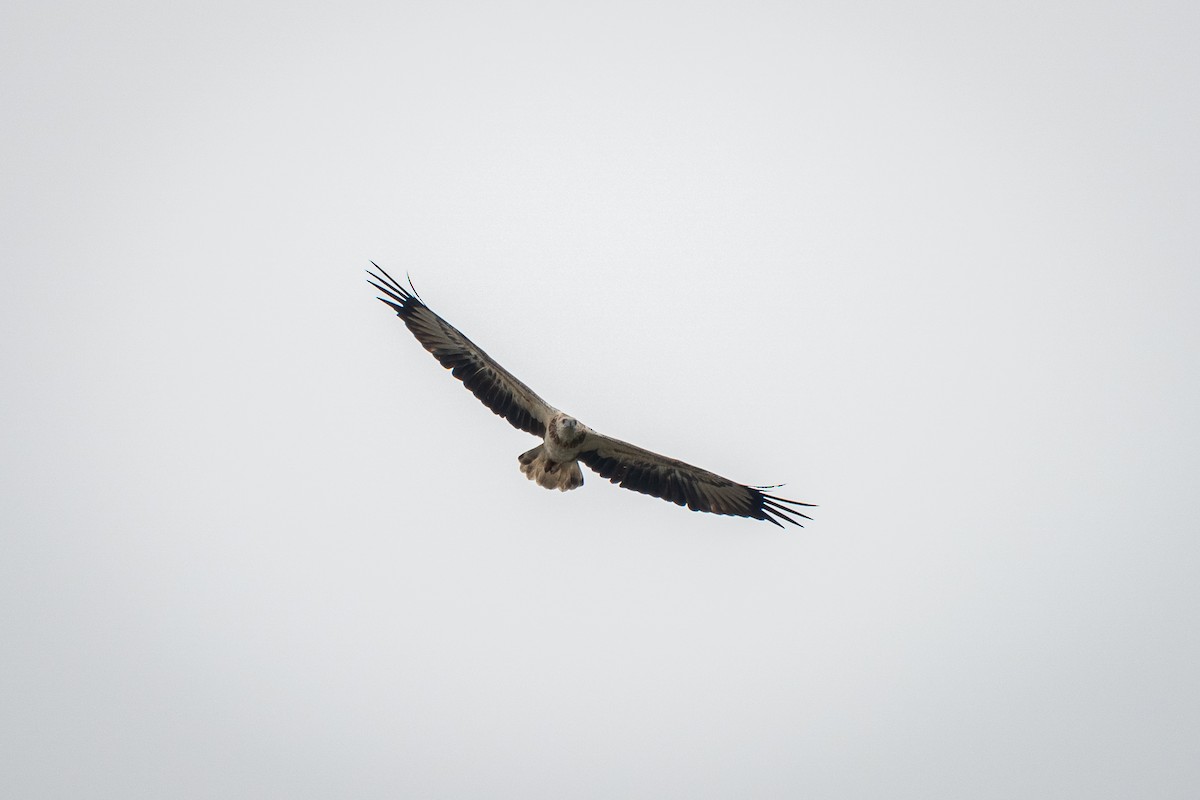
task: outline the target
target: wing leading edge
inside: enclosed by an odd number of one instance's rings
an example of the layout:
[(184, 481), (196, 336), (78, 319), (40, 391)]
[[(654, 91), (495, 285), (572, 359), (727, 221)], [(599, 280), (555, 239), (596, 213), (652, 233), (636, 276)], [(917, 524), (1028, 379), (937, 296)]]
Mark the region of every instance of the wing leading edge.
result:
[(578, 457), (588, 467), (611, 482), (624, 488), (670, 501), (695, 511), (765, 520), (783, 528), (781, 521), (804, 527), (795, 517), (812, 519), (794, 507), (812, 507), (813, 504), (789, 500), (765, 493), (763, 489), (777, 488), (743, 485), (703, 469), (591, 431)]
[(419, 297), (410, 283), (407, 290), (375, 263), (371, 262), (381, 275), (367, 270), (374, 280), (368, 282), (387, 296), (377, 298), (392, 308), (422, 345), (427, 350), (487, 407), (518, 429), (540, 437), (545, 435), (546, 427), (555, 410), (527, 386), (501, 366), (463, 334), (428, 308)]

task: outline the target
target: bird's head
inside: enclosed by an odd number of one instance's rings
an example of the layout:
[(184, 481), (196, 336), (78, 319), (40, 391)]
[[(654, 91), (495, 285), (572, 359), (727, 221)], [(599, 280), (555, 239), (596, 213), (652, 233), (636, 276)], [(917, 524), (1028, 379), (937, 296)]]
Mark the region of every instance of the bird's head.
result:
[(570, 445), (582, 440), (588, 429), (574, 418), (564, 414), (555, 418), (551, 423), (553, 433), (562, 443)]

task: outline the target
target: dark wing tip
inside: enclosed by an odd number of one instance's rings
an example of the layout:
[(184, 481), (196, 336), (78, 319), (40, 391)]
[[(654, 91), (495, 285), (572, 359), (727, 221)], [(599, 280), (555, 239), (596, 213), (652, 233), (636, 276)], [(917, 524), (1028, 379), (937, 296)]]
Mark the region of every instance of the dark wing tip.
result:
[(811, 521), (813, 519), (792, 506), (815, 507), (814, 504), (791, 500), (758, 491), (758, 487), (753, 487), (758, 495), (758, 518), (767, 520), (783, 528), (778, 519), (800, 527), (805, 527), (796, 517)]
[[(379, 274), (369, 269), (365, 271), (374, 279), (366, 281), (371, 285), (386, 295), (390, 300), (379, 296), (378, 299), (390, 306), (402, 317), (416, 304), (424, 305), (414, 288), (410, 291), (406, 289), (385, 270), (376, 263), (371, 261), (372, 266), (377, 270)], [(408, 285), (412, 286), (410, 278)]]

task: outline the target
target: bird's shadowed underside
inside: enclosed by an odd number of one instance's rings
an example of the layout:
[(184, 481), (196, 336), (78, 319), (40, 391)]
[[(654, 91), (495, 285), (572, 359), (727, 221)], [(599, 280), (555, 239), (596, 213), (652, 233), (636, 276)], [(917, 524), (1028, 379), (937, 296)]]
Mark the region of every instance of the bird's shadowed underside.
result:
[(584, 477), (577, 461), (561, 462), (553, 462), (546, 453), (543, 444), (519, 455), (520, 471), (543, 488), (567, 491), (581, 487), (584, 482)]

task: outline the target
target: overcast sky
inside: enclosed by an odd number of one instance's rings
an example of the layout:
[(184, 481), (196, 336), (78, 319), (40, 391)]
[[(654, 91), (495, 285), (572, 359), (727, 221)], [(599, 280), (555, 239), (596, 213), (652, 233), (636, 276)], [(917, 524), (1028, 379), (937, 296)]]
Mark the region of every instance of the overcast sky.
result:
[[(15, 798), (1194, 798), (1200, 787), (1200, 363), (1200, 8), (1194, 2), (662, 3), (17, 3), (0, 10), (3, 161), (0, 320), (0, 796)], [(492, 415), (426, 354), (364, 281), (368, 259), (413, 280), (426, 302), (547, 399), (600, 431), (820, 506), (804, 530), (700, 514), (614, 487), (589, 471), (581, 491), (547, 492), (523, 478), (516, 457), (536, 442)]]

